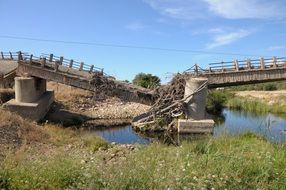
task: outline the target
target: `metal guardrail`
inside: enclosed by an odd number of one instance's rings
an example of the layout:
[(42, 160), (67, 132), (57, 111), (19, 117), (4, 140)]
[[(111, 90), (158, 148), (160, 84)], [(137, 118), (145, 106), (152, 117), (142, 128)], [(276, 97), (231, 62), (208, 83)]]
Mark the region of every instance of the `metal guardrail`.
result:
[(264, 59), (265, 58), (256, 59), (250, 60), (252, 59), (242, 60), (236, 60), (228, 62), (226, 62), (210, 63), (208, 69), (204, 69), (200, 67), (196, 64), (190, 68), (185, 71), (185, 73), (189, 73), (198, 75), (199, 74), (223, 73), (230, 72), (248, 71), (251, 70), (263, 70), (281, 68), (286, 68), (286, 57), (282, 57), (276, 58), (278, 57), (272, 57), (274, 58), (270, 58)]

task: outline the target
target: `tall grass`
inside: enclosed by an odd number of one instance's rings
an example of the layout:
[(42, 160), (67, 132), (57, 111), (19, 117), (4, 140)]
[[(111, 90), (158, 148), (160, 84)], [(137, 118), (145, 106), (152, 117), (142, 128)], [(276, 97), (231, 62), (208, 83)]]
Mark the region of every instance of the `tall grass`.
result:
[(218, 90), (210, 90), (208, 93), (207, 99), (207, 103), (206, 110), (210, 113), (214, 114), (218, 114), (222, 111), (226, 104), (228, 100), (229, 99), (233, 97), (234, 97), (234, 93), (233, 95), (231, 92), (223, 90), (224, 91)]
[(246, 111), (257, 113), (268, 113), (268, 112), (280, 114), (285, 114), (286, 112), (286, 105), (278, 102), (273, 104), (270, 104), (263, 102), (260, 100), (247, 99), (239, 97), (235, 97), (230, 99), (227, 101), (227, 107), (232, 108), (237, 110), (241, 110)]
[(284, 81), (279, 81), (277, 82), (272, 82), (257, 84), (244, 85), (238, 86), (230, 87), (230, 90), (239, 91), (247, 91), (251, 90), (262, 91), (266, 91), (281, 90), (285, 90), (286, 88), (286, 82)]
[(61, 155), (49, 159), (27, 160), (20, 162), (15, 165), (5, 163), (1, 164), (0, 173), (0, 188), (9, 189), (145, 189), (257, 189), (286, 189), (286, 145), (282, 144), (278, 145), (269, 143), (263, 139), (249, 133), (238, 137), (224, 136), (215, 139), (211, 138), (203, 141), (202, 140), (191, 143), (185, 142), (180, 147), (171, 146), (155, 143), (148, 146), (141, 146), (138, 151), (132, 153), (122, 160), (118, 160), (114, 162), (108, 162), (98, 159), (94, 162), (81, 163), (78, 156), (69, 156)]
[(286, 163), (285, 157), (286, 155), (286, 149), (285, 145), (274, 145), (252, 135), (247, 134), (240, 137), (222, 137), (218, 139), (211, 139), (207, 141), (200, 141), (192, 143), (185, 143), (180, 147), (170, 147), (159, 144), (154, 144), (132, 156), (123, 164), (119, 166), (114, 166), (111, 170), (114, 174), (110, 176), (110, 170), (106, 173), (107, 189), (286, 189), (285, 173)]

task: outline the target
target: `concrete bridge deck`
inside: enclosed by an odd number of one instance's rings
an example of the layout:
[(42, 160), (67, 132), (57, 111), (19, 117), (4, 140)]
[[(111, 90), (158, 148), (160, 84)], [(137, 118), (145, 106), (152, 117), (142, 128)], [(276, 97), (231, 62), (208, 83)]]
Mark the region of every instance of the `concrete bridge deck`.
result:
[(17, 71), (17, 75), (24, 76), (31, 76), (39, 78), (57, 82), (79, 88), (99, 93), (103, 91), (106, 95), (119, 97), (124, 100), (132, 101), (150, 105), (149, 104), (153, 104), (153, 95), (151, 91), (147, 89), (143, 88), (124, 82), (115, 80), (115, 78), (108, 76), (103, 73), (103, 69), (97, 68), (92, 65), (88, 65), (81, 62), (81, 63), (71, 60), (64, 59), (63, 57), (57, 57), (52, 54), (48, 56), (36, 57), (31, 55), (19, 54), (18, 64)]
[(208, 87), (211, 88), (231, 86), (260, 83), (274, 81), (286, 80), (286, 58), (278, 58), (274, 57), (270, 59), (262, 59), (264, 58), (253, 60), (249, 60), (251, 59), (239, 61), (236, 60), (232, 62), (211, 63), (209, 69), (203, 69), (196, 65), (184, 72), (190, 75), (190, 77), (202, 77), (208, 79)]
[(0, 64), (0, 87), (4, 88), (13, 86), (14, 81), (14, 77), (16, 76), (16, 70), (18, 66), (18, 64), (17, 55), (11, 53), (7, 54), (5, 54), (2, 52), (1, 51)]

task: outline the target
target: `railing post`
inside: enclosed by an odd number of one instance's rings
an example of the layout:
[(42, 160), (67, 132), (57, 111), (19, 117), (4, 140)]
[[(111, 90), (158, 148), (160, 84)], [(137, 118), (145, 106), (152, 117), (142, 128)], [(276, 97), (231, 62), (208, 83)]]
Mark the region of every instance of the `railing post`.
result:
[(277, 57), (275, 55), (273, 58), (273, 68), (277, 68)]
[(13, 60), (13, 56), (11, 52), (9, 52), (10, 56), (10, 59)]
[(74, 63), (73, 59), (71, 59), (69, 64), (69, 68), (72, 68), (73, 66), (73, 61)]
[(83, 70), (84, 62), (81, 62), (80, 65), (79, 71), (82, 71)]
[(262, 70), (266, 69), (265, 68), (265, 64), (264, 59), (262, 56), (260, 59), (260, 65)]
[(251, 59), (247, 59), (247, 67), (249, 71), (251, 68)]
[(55, 65), (54, 70), (56, 73), (58, 71), (59, 65), (60, 64), (59, 61), (55, 61)]
[(2, 59), (4, 59), (4, 55), (2, 51), (1, 54)]
[(29, 61), (30, 65), (31, 65), (33, 61), (33, 54), (31, 54), (30, 57), (30, 63)]
[(91, 65), (89, 73), (92, 73), (94, 68), (94, 65)]
[(63, 56), (61, 56), (59, 62), (60, 65), (64, 64), (63, 63), (63, 58), (64, 60)]
[(197, 75), (198, 75), (198, 65), (197, 64), (193, 65), (195, 66), (195, 70), (194, 70)]
[(49, 62), (52, 62), (53, 60), (53, 54), (50, 54), (49, 58)]
[(23, 60), (22, 52), (20, 50), (18, 53), (18, 61)]
[(42, 65), (41, 65), (43, 69), (45, 67), (46, 63), (46, 58), (45, 56), (42, 60)]
[(239, 71), (239, 65), (238, 60), (235, 60), (234, 62), (235, 70), (238, 71)]

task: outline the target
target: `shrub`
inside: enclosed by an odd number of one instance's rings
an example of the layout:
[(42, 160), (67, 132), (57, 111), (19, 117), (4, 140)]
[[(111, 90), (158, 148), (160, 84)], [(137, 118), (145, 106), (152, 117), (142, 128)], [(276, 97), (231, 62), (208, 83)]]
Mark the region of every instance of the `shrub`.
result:
[(274, 84), (269, 84), (271, 83), (264, 85), (263, 90), (268, 91), (272, 91), (277, 90), (277, 86)]
[(161, 82), (160, 78), (151, 74), (140, 73), (136, 75), (132, 82), (133, 84), (146, 88), (152, 89), (157, 87), (160, 86), (160, 82)]
[(216, 114), (220, 113), (225, 105), (228, 99), (228, 97), (233, 96), (231, 93), (224, 91), (214, 90), (210, 90), (212, 91), (209, 91), (207, 99), (207, 111), (211, 113)]

